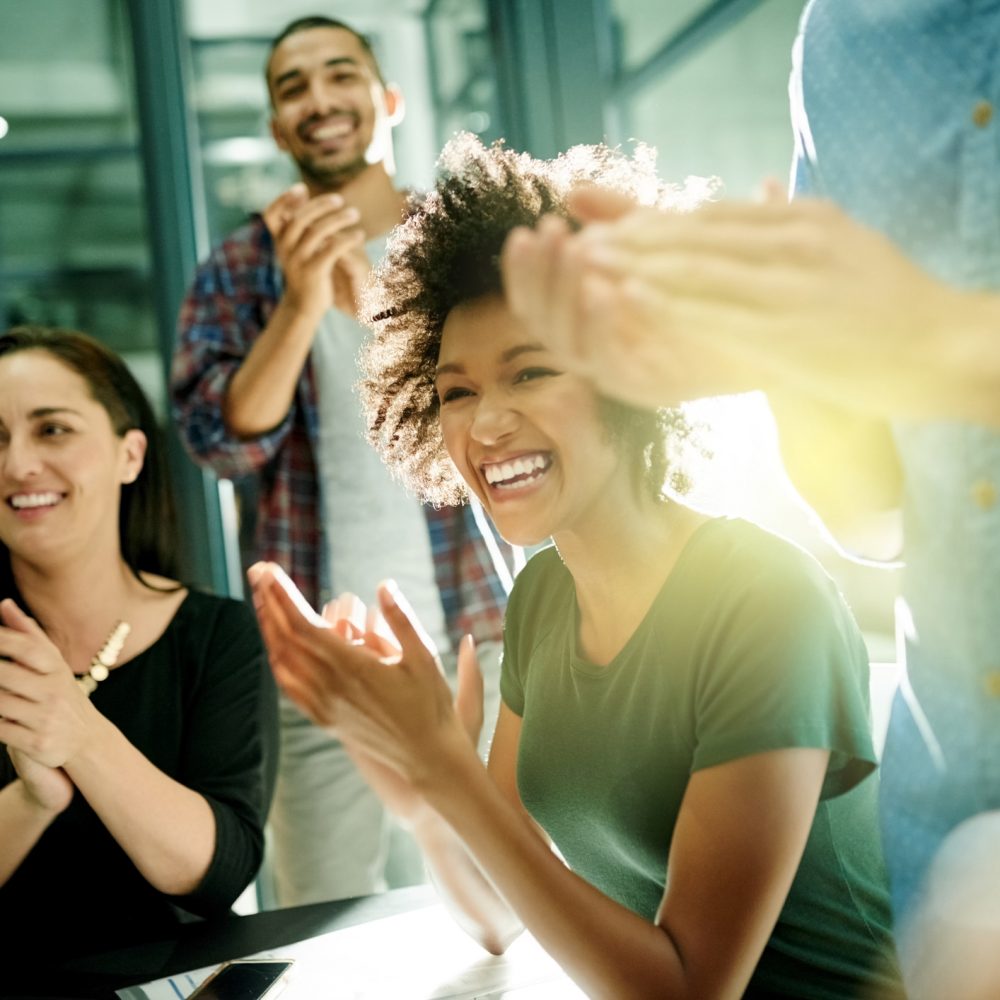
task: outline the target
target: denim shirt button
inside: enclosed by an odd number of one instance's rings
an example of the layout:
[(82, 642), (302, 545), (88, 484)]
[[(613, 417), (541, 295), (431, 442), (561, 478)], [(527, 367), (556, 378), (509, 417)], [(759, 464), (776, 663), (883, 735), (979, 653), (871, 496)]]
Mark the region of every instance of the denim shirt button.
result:
[(980, 509), (984, 510), (989, 510), (996, 504), (997, 498), (997, 490), (995, 485), (989, 480), (983, 479), (974, 483), (971, 489), (971, 495), (973, 500)]

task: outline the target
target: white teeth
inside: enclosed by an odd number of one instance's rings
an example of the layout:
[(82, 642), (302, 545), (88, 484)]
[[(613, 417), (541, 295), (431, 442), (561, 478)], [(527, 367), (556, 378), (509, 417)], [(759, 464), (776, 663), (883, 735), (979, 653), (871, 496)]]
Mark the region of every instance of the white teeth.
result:
[(523, 456), (508, 462), (488, 464), (483, 467), (484, 475), (489, 484), (506, 488), (520, 487), (538, 478), (534, 473), (545, 471), (552, 462), (546, 454), (538, 453), (534, 455)]
[(352, 123), (348, 121), (325, 125), (316, 129), (312, 135), (312, 139), (321, 141), (338, 138), (348, 133), (352, 127)]
[(45, 493), (19, 494), (11, 497), (10, 502), (12, 506), (16, 509), (34, 508), (44, 506), (56, 505), (61, 499), (59, 494), (54, 492), (47, 492)]

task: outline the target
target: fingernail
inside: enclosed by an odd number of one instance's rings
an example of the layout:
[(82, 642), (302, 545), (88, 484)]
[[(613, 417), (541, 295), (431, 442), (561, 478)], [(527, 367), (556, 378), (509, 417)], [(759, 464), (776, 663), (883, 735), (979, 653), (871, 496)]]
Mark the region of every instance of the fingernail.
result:
[(510, 231), (506, 239), (506, 244), (508, 248), (520, 248), (528, 245), (531, 238), (530, 232), (524, 227), (518, 227)]

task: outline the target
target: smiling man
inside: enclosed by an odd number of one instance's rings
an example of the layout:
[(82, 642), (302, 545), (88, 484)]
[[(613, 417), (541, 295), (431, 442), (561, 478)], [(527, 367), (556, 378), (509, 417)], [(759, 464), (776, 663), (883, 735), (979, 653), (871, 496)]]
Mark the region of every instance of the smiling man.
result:
[[(344, 23), (312, 16), (291, 22), (273, 41), (266, 69), (274, 142), (295, 161), (301, 180), (223, 242), (199, 269), (181, 312), (172, 379), (174, 411), (192, 456), (221, 476), (256, 483), (256, 533), (246, 561), (267, 560), (281, 564), (312, 603), (321, 604), (339, 592), (372, 593), (380, 580), (403, 567), (447, 669), (463, 633), (475, 635), (486, 674), (496, 669), (505, 588), (470, 508), (423, 508), (390, 477), (365, 438), (353, 385), (357, 379), (356, 357), (366, 332), (355, 320), (357, 292), (384, 248), (386, 234), (407, 215), (409, 196), (393, 182), (392, 127), (402, 119), (403, 97), (385, 81), (368, 40)], [(288, 905), (366, 894), (386, 887), (389, 822), (341, 746), (286, 702), (282, 707), (282, 757), (272, 818), (276, 891), (279, 904)], [(423, 877), (419, 862), (414, 870), (401, 866), (395, 885)]]
[(403, 194), (393, 189), (390, 177), (393, 172), (391, 127), (402, 118), (403, 103), (398, 89), (386, 85), (367, 40), (345, 26), (319, 17), (294, 22), (273, 44), (267, 70), (267, 83), (272, 106), (271, 131), (279, 147), (292, 156), (312, 193), (338, 189), (365, 173), (367, 167), (381, 167), (368, 173), (369, 183), (377, 186), (386, 206), (401, 209)]

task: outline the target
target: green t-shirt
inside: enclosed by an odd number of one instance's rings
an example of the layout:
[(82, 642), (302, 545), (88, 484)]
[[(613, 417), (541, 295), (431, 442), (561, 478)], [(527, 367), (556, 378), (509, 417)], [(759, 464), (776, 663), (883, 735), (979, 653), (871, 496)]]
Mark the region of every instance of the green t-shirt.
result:
[(516, 776), (524, 806), (549, 834), (570, 866), (606, 894), (652, 921), (662, 896), (671, 837), (689, 777), (696, 770), (763, 751), (798, 746), (832, 751), (820, 802), (796, 878), (746, 995), (844, 1000), (854, 996), (896, 995), (898, 976), (891, 934), (888, 892), (878, 833), (876, 759), (870, 729), (867, 652), (854, 620), (830, 578), (809, 554), (747, 522), (721, 518), (706, 522), (694, 533), (638, 629), (610, 664), (596, 667), (577, 653), (578, 615), (573, 580), (553, 548), (536, 554), (518, 577), (507, 609), (501, 691), (506, 705), (523, 719)]

